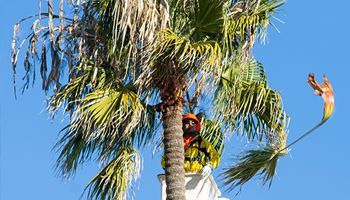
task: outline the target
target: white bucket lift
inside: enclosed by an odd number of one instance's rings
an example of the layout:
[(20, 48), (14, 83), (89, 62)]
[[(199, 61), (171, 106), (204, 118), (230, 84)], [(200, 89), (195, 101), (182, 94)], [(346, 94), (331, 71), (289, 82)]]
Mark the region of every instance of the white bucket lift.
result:
[[(217, 186), (215, 181), (211, 174), (208, 178), (204, 179), (203, 178), (200, 173), (186, 173), (185, 176), (185, 182), (186, 192), (185, 197), (186, 195), (186, 200), (229, 200), (229, 199), (221, 197), (221, 193)], [(166, 190), (165, 175), (161, 173), (158, 177), (158, 178), (161, 184), (161, 200), (166, 200)]]

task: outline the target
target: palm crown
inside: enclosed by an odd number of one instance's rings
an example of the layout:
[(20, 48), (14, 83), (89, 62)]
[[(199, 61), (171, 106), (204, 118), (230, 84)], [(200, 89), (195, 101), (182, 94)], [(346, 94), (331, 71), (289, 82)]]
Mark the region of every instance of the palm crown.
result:
[[(262, 149), (247, 151), (237, 164), (224, 170), (224, 179), (231, 189), (248, 181), (260, 171), (264, 182), (272, 181), (278, 157), (285, 154), (286, 133), (285, 129), (287, 117), (283, 109), (279, 92), (268, 87), (263, 65), (250, 54), (256, 38), (264, 39), (267, 27), (271, 24), (270, 18), (283, 3), (279, 0), (135, 0), (89, 0), (82, 3), (67, 4), (73, 11), (65, 17), (64, 1), (60, 0), (58, 15), (54, 13), (52, 1), (48, 5), (48, 12), (40, 12), (32, 27), (32, 32), (27, 38), (29, 43), (24, 62), (26, 74), (24, 89), (32, 78), (33, 60), (37, 59), (41, 62), (40, 69), (44, 92), (53, 91), (48, 106), (53, 115), (63, 106), (64, 111), (70, 113), (70, 122), (61, 131), (62, 136), (56, 146), (60, 151), (56, 167), (65, 177), (75, 173), (78, 165), (95, 158), (105, 166), (91, 181), (87, 187), (90, 198), (109, 199), (124, 199), (131, 184), (138, 176), (140, 171), (140, 156), (138, 150), (146, 145), (153, 144), (161, 135), (159, 125), (163, 122), (155, 107), (160, 102), (182, 101), (185, 111), (199, 112), (199, 105), (206, 105), (206, 114), (211, 116), (203, 121), (206, 125), (201, 134), (214, 144), (221, 153), (224, 143), (221, 132), (229, 134), (238, 133), (247, 137), (249, 141), (263, 142)], [(18, 53), (24, 43), (17, 44), (14, 36), (12, 61), (15, 72)], [(62, 71), (68, 72), (68, 80), (61, 84), (63, 78)], [(19, 22), (15, 27), (15, 35), (19, 26)]]

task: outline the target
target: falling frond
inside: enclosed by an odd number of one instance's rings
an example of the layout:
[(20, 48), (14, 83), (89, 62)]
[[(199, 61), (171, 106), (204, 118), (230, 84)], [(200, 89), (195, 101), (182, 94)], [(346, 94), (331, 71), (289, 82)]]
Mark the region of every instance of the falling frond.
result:
[(118, 200), (126, 200), (128, 196), (128, 189), (132, 186), (132, 182), (137, 180), (139, 178), (140, 170), (140, 156), (138, 152), (134, 148), (130, 147), (126, 147), (120, 150), (119, 154), (105, 167), (92, 179), (84, 191), (88, 191), (87, 195), (89, 199), (96, 199), (107, 200), (111, 199)]
[(332, 115), (335, 104), (334, 99), (334, 92), (331, 84), (328, 80), (328, 79), (324, 74), (323, 78), (324, 82), (322, 84), (318, 84), (315, 78), (313, 73), (310, 73), (308, 77), (308, 82), (311, 87), (315, 90), (314, 94), (322, 96), (324, 103), (323, 116), (321, 121), (312, 128), (311, 129), (307, 131), (295, 140), (287, 145), (287, 146), (282, 149), (285, 150), (292, 146), (310, 134), (324, 124), (331, 116)]
[(285, 155), (272, 147), (266, 147), (260, 150), (249, 150), (240, 158), (238, 163), (231, 167), (225, 168), (222, 177), (223, 175), (225, 185), (230, 185), (228, 190), (232, 190), (238, 186), (242, 186), (243, 185), (250, 180), (259, 173), (262, 178), (262, 184), (269, 182), (269, 186), (271, 186), (273, 178), (275, 174), (277, 163), (279, 157)]
[(323, 83), (319, 85), (315, 80), (314, 75), (313, 73), (310, 73), (308, 77), (308, 82), (311, 87), (315, 90), (315, 94), (318, 95), (322, 96), (322, 97), (324, 101), (324, 108), (322, 121), (325, 121), (329, 119), (329, 118), (332, 114), (334, 107), (334, 92), (331, 83), (330, 83), (325, 75), (323, 77), (324, 82)]

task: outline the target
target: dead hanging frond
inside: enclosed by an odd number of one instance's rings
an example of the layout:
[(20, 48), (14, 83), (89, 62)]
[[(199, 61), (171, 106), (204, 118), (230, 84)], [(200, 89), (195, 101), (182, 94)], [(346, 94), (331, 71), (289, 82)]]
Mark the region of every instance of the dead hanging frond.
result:
[(128, 196), (128, 190), (132, 185), (133, 182), (137, 180), (140, 176), (141, 160), (140, 156), (136, 149), (135, 149), (130, 146), (124, 147), (126, 148), (121, 148), (115, 158), (109, 162), (109, 164), (102, 169), (90, 182), (86, 188), (87, 194), (89, 199), (107, 199), (122, 200), (126, 200)]
[(143, 0), (135, 0), (131, 1), (127, 0), (92, 0), (88, 2), (87, 8), (91, 8), (91, 13), (97, 14), (100, 23), (103, 30), (106, 34), (105, 35), (109, 40), (108, 44), (109, 48), (108, 55), (116, 60), (116, 62), (128, 62), (130, 65), (137, 60), (141, 49), (145, 46), (153, 43), (158, 32), (169, 26), (169, 8), (167, 1)]
[(264, 42), (266, 38), (267, 28), (270, 25), (277, 27), (271, 22), (271, 18), (284, 3), (284, 1), (278, 0), (265, 0), (253, 1), (239, 0), (241, 1), (228, 2), (225, 4), (225, 8), (227, 15), (224, 16), (224, 31), (223, 42), (225, 54), (228, 56), (234, 55), (241, 58), (244, 61), (249, 58), (250, 52), (257, 38), (259, 38)]
[[(24, 57), (25, 77), (26, 88), (31, 79), (35, 79), (35, 74), (34, 63), (38, 61), (40, 68), (40, 73), (42, 80), (42, 89), (47, 92), (51, 87), (55, 91), (60, 89), (64, 71), (68, 73), (69, 80), (74, 79), (77, 75), (76, 67), (87, 66), (93, 63), (95, 67), (103, 65), (108, 66), (113, 66), (116, 64), (110, 61), (108, 55), (108, 39), (105, 35), (104, 29), (100, 28), (99, 23), (96, 17), (93, 13), (86, 12), (86, 4), (67, 4), (69, 9), (73, 8), (74, 12), (64, 15), (63, 1), (60, 0), (58, 14), (56, 14), (52, 2), (48, 1), (47, 6), (47, 12), (42, 11), (46, 9), (40, 6), (40, 13), (26, 18), (20, 21), (14, 28), (14, 34), (12, 44), (12, 63), (15, 77), (17, 68), (18, 56), (24, 45), (28, 43), (28, 48)], [(31, 32), (23, 39), (17, 37), (18, 30), (21, 24), (33, 18), (35, 19), (31, 27)], [(120, 71), (120, 77), (125, 76), (125, 70), (119, 65), (115, 66), (116, 72)]]
[[(63, 65), (73, 55), (69, 55), (64, 51), (68, 48), (74, 48), (73, 38), (77, 36), (70, 31), (73, 30), (72, 19), (62, 16), (62, 14), (58, 15), (55, 15), (51, 1), (48, 1), (47, 7), (48, 11), (44, 14), (40, 9), (40, 13), (23, 19), (15, 25), (13, 36), (12, 49), (12, 62), (14, 73), (14, 82), (17, 68), (18, 56), (25, 43), (28, 42), (28, 47), (25, 53), (24, 64), (26, 76), (25, 77), (25, 83), (23, 88), (26, 89), (31, 79), (35, 80), (35, 75), (34, 62), (40, 62), (40, 72), (43, 82), (43, 90), (48, 91), (49, 87), (53, 85), (55, 90), (59, 89), (61, 85), (60, 81)], [(17, 37), (18, 30), (21, 24), (33, 18), (36, 18), (31, 27), (31, 33), (27, 35), (24, 39)], [(51, 63), (49, 64), (50, 68), (48, 70), (47, 57), (51, 57)], [(65, 34), (65, 38), (61, 36)], [(73, 65), (75, 63), (69, 63)]]

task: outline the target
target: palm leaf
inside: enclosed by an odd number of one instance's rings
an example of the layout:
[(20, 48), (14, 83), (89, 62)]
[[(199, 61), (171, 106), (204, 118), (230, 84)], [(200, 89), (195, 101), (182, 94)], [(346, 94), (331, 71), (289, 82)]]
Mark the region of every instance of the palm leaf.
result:
[(154, 138), (153, 131), (157, 124), (155, 117), (155, 113), (148, 109), (145, 109), (146, 106), (137, 98), (135, 93), (130, 86), (126, 86), (115, 89), (99, 89), (86, 95), (73, 113), (70, 124), (62, 130), (64, 134), (56, 146), (61, 152), (58, 158), (57, 168), (63, 175), (67, 175), (74, 173), (77, 165), (90, 159), (94, 152), (100, 162), (105, 162), (111, 158), (120, 147), (127, 145), (137, 145), (140, 147), (149, 143)]
[(153, 55), (147, 58), (145, 69), (140, 79), (144, 81), (139, 83), (149, 87), (152, 86), (159, 86), (173, 74), (181, 75), (189, 77), (191, 78), (188, 82), (192, 83), (197, 76), (199, 71), (212, 72), (216, 74), (220, 73), (221, 48), (216, 41), (203, 41), (193, 42), (179, 35), (168, 29), (165, 29), (159, 36), (159, 40), (157, 40), (151, 53), (147, 53), (144, 55)]
[(244, 67), (242, 72), (232, 69), (223, 74), (223, 77), (216, 94), (215, 105), (214, 109), (218, 110), (220, 114), (216, 117), (225, 123), (226, 129), (231, 130), (238, 130), (246, 134), (249, 140), (253, 140), (257, 138), (261, 141), (265, 135), (267, 139), (271, 139), (282, 127), (282, 125), (287, 117), (282, 107), (281, 97), (277, 91), (273, 90), (268, 87), (263, 65), (255, 60), (250, 60)]
[(138, 152), (134, 148), (130, 147), (126, 147), (123, 149), (121, 149), (119, 154), (105, 167), (91, 180), (85, 190), (88, 191), (88, 199), (101, 199), (103, 200), (108, 199), (123, 200), (127, 199), (128, 190), (131, 186), (132, 182), (138, 179), (140, 172), (140, 156)]
[[(241, 74), (236, 71), (232, 71), (223, 75), (225, 77), (219, 91), (216, 104), (225, 114), (222, 118), (229, 130), (238, 129), (247, 136), (248, 140), (253, 141), (257, 138), (260, 143), (265, 139), (265, 146), (261, 149), (246, 151), (239, 159), (237, 163), (230, 167), (224, 169), (223, 175), (225, 184), (230, 185), (229, 190), (231, 190), (238, 186), (241, 186), (259, 173), (262, 178), (263, 185), (269, 181), (271, 186), (279, 157), (287, 154), (286, 145), (286, 139), (287, 135), (285, 131), (288, 118), (285, 113), (282, 106), (281, 98), (278, 92), (273, 90), (268, 87), (263, 66), (252, 59), (245, 67)], [(232, 98), (234, 93), (236, 98)]]
[[(223, 2), (218, 0), (197, 0), (195, 4), (195, 8), (194, 23), (194, 29), (192, 30), (192, 34), (193, 38), (197, 38), (196, 37), (194, 34), (199, 34), (211, 37), (215, 36), (216, 35), (221, 35), (221, 34), (223, 27)], [(203, 36), (201, 37), (197, 37), (198, 38), (203, 38)]]
[(276, 13), (278, 8), (283, 5), (284, 2), (280, 0), (263, 0), (255, 1), (239, 0), (237, 1), (228, 1), (224, 7), (226, 15), (224, 15), (224, 27), (222, 40), (223, 42), (223, 51), (227, 58), (233, 56), (241, 59), (243, 63), (249, 58), (249, 54), (254, 44), (257, 37), (261, 38), (264, 41), (266, 37), (267, 27), (272, 24), (270, 19), (272, 15)]
[(204, 122), (201, 123), (205, 125), (201, 128), (201, 136), (207, 140), (216, 150), (220, 155), (222, 154), (224, 147), (225, 138), (222, 132), (221, 128), (221, 124), (215, 121), (207, 119), (205, 119)]
[[(228, 16), (226, 19), (226, 30), (228, 34), (238, 38), (245, 39), (246, 34), (250, 35), (256, 33), (260, 34), (263, 38), (266, 31), (267, 27), (271, 24), (270, 17), (277, 12), (277, 9), (283, 5), (285, 1), (277, 0), (262, 0), (260, 1), (253, 1), (246, 3), (239, 3), (239, 1), (235, 4), (228, 8), (229, 11)], [(246, 5), (251, 4), (253, 5)]]
[(92, 62), (91, 65), (76, 67), (75, 70), (77, 74), (75, 78), (70, 80), (70, 82), (60, 88), (54, 95), (50, 97), (48, 110), (54, 115), (60, 107), (65, 106), (65, 111), (69, 111), (74, 112), (76, 107), (80, 102), (80, 100), (84, 98), (87, 94), (96, 88), (107, 87), (105, 86), (115, 82), (116, 77), (113, 72), (100, 67), (94, 67)]
[(238, 163), (231, 167), (225, 168), (222, 174), (224, 177), (224, 184), (229, 186), (228, 190), (233, 190), (235, 187), (244, 185), (247, 182), (253, 178), (256, 174), (260, 174), (262, 177), (262, 183), (264, 184), (269, 181), (269, 186), (271, 186), (273, 178), (275, 174), (277, 163), (279, 157), (285, 155), (279, 152), (274, 148), (270, 147), (266, 147), (259, 150), (249, 150), (239, 159)]

